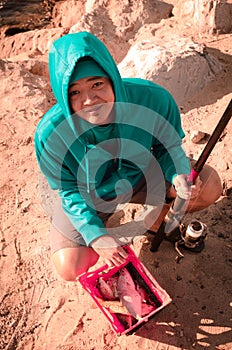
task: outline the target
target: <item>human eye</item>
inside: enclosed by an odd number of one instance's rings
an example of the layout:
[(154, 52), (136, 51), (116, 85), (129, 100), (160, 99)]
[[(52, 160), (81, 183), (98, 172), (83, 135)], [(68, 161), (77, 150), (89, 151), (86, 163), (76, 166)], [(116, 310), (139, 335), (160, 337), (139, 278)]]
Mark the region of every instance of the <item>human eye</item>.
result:
[(79, 94), (80, 92), (76, 89), (72, 89), (74, 90), (69, 90), (68, 95), (70, 98), (75, 96)]
[(98, 89), (104, 86), (104, 81), (102, 80), (97, 80), (99, 81), (94, 82), (93, 87), (93, 89)]

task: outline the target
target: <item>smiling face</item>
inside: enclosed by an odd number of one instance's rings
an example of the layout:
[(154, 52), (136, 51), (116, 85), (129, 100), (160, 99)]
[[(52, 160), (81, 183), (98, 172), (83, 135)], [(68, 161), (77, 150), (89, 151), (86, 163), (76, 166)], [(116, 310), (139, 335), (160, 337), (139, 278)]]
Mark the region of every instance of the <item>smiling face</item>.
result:
[(102, 125), (107, 124), (111, 122), (111, 111), (113, 107), (113, 103), (115, 99), (114, 92), (111, 83), (110, 79), (103, 77), (90, 76), (92, 77), (83, 78), (76, 81), (71, 84), (68, 91), (68, 94), (70, 106), (73, 112), (78, 114), (78, 116), (92, 124), (98, 125)]

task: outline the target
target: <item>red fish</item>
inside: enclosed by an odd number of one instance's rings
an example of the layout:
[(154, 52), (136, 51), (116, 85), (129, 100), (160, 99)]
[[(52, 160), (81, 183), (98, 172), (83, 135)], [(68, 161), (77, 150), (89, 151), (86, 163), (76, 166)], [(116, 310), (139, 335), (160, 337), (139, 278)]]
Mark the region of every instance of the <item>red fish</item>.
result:
[(111, 289), (113, 293), (114, 297), (118, 299), (119, 297), (117, 287), (118, 280), (118, 276), (116, 275), (112, 275), (114, 276), (109, 277), (107, 281), (107, 283)]
[(99, 277), (98, 282), (98, 288), (104, 300), (112, 300), (110, 301), (116, 300), (118, 296), (116, 296), (114, 291), (111, 285), (106, 282), (102, 277)]
[(133, 317), (135, 317), (138, 321), (142, 316), (142, 298), (140, 294), (136, 289), (135, 284), (130, 274), (126, 268), (124, 268), (120, 270), (118, 279), (117, 288), (119, 297), (122, 303), (127, 309)]
[(151, 301), (145, 290), (142, 286), (137, 284), (136, 287), (136, 288), (138, 292), (141, 296), (142, 302), (142, 316), (145, 316), (152, 312), (156, 307)]
[(118, 319), (122, 324), (125, 328), (125, 329), (130, 328), (134, 325), (137, 321), (134, 317), (130, 315), (117, 313), (116, 315)]
[(130, 314), (126, 307), (124, 306), (120, 300), (115, 300), (111, 301), (107, 300), (103, 300), (99, 298), (97, 298), (97, 299), (101, 306), (108, 309), (109, 311), (113, 313), (117, 313), (127, 315), (129, 316)]
[(142, 303), (142, 317), (143, 317), (149, 314), (154, 310), (155, 310), (155, 307), (152, 305), (146, 303)]

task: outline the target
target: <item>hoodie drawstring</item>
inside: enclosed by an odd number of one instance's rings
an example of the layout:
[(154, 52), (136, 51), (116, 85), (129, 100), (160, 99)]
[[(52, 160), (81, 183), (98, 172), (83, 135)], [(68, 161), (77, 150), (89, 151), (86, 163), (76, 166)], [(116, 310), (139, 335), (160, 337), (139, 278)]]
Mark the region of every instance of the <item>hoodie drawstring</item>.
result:
[[(87, 191), (88, 195), (90, 192), (90, 187), (89, 172), (89, 161), (87, 156), (85, 156), (85, 160), (86, 173), (86, 177)], [(85, 155), (87, 154), (87, 148), (85, 145)]]

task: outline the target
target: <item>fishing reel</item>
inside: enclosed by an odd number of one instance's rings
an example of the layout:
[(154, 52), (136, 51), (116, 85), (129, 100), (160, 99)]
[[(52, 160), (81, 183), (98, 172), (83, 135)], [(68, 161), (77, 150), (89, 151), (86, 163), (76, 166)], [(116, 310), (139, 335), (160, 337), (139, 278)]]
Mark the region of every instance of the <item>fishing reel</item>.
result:
[(203, 223), (197, 220), (192, 220), (188, 226), (187, 227), (183, 224), (180, 224), (179, 228), (180, 234), (180, 238), (179, 240), (175, 242), (175, 248), (179, 256), (179, 257), (183, 258), (184, 256), (180, 249), (183, 248), (197, 253), (201, 252), (204, 248), (204, 241), (207, 235), (207, 226)]

